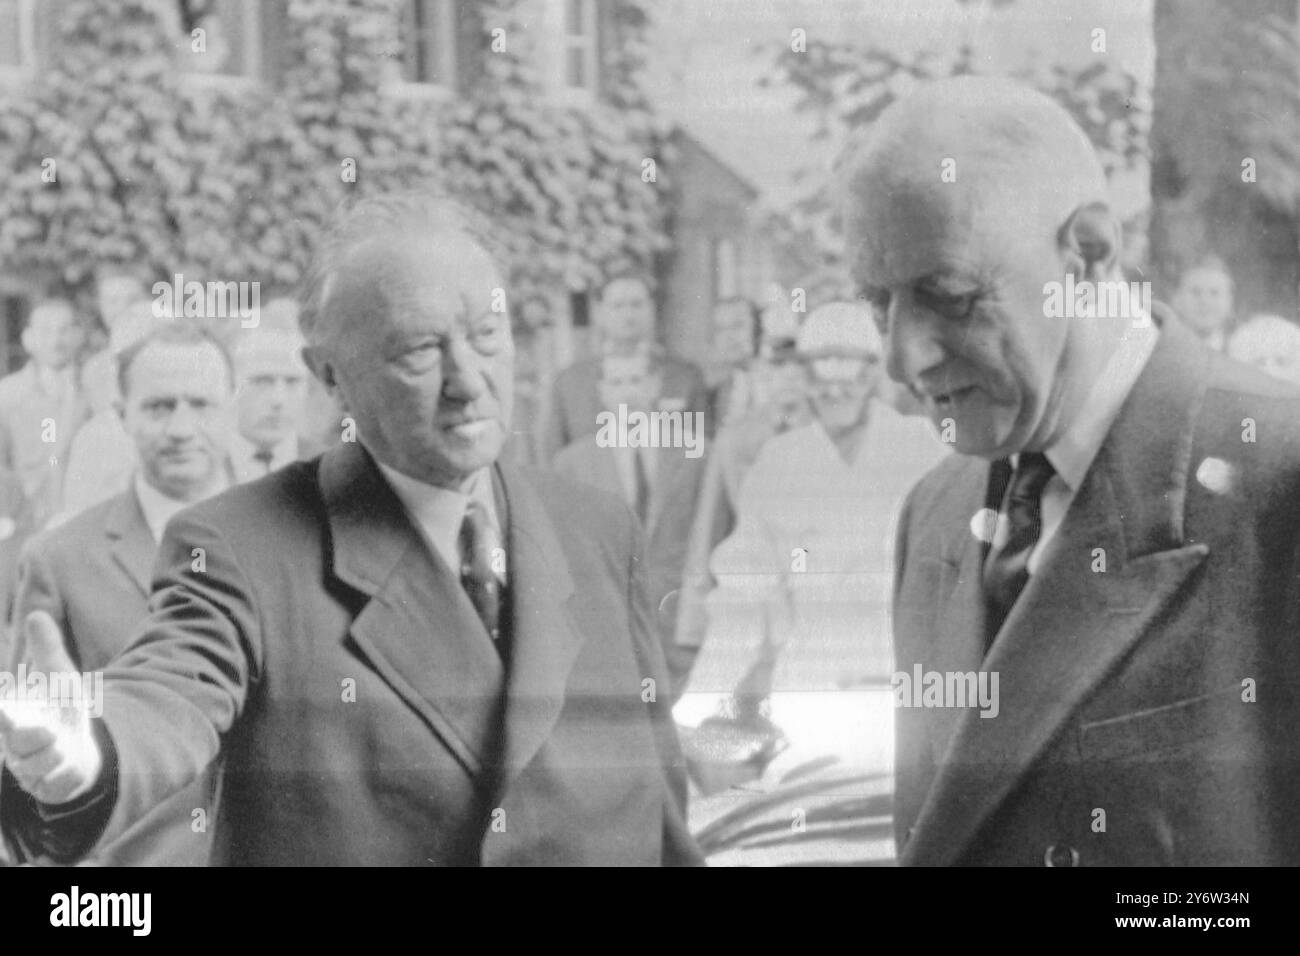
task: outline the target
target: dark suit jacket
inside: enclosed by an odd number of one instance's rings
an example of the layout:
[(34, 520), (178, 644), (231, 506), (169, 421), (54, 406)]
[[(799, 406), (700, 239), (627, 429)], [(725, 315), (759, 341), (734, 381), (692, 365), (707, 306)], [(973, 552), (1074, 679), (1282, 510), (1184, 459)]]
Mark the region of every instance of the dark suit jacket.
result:
[[(900, 527), (895, 615), (896, 665), (899, 671), (999, 672), (1000, 713), (981, 719), (978, 708), (898, 708), (895, 825), (902, 865), (987, 864), (1292, 864), (1300, 857), (1298, 644), (1300, 640), (1300, 404), (1287, 387), (1206, 350), (1174, 319), (1166, 319), (1155, 351), (1127, 400), (1042, 560), (981, 664), (985, 610), (980, 581), (984, 548), (971, 532), (971, 518), (985, 503), (990, 463), (955, 455), (922, 480), (908, 500)], [(1242, 441), (1252, 422), (1256, 440)]]
[[(558, 374), (553, 384), (539, 437), (539, 463), (544, 466), (552, 463), (559, 452), (578, 438), (598, 431), (597, 416), (603, 409), (599, 393), (601, 358), (593, 357), (576, 362)], [(709, 399), (702, 372), (697, 366), (673, 357), (665, 357), (662, 361), (663, 380), (660, 407), (665, 410), (709, 412)], [(706, 428), (711, 435), (714, 425), (706, 420)]]
[[(699, 861), (698, 851), (684, 828), (684, 777), (675, 733), (667, 712), (666, 681), (638, 575), (639, 547), (633, 520), (554, 479), (503, 468), (511, 646), (508, 672), (456, 576), (425, 545), (367, 452), (351, 442), (193, 507), (171, 521), (155, 568), (153, 614), (133, 645), (105, 675), (104, 723), (116, 749), (118, 794), (104, 832), (109, 840), (165, 795), (188, 782), (222, 750), (226, 764), (215, 861), (236, 864), (649, 864)], [(22, 834), (25, 822), (9, 813), (8, 830)], [(648, 680), (658, 686), (653, 703), (643, 700)]]
[[(694, 514), (705, 469), (705, 456), (687, 459), (682, 448), (656, 448), (657, 470), (651, 485), (645, 527), (647, 570), (647, 583), (652, 606), (656, 609), (657, 632), (666, 656), (672, 649), (678, 600)], [(607, 492), (625, 502), (625, 495), (611, 450), (599, 447), (593, 434), (576, 440), (556, 457), (554, 467), (558, 473)]]
[[(46, 610), (61, 627), (69, 652), (83, 673), (101, 671), (124, 650), (148, 613), (149, 576), (157, 548), (132, 488), (29, 540), (23, 550), (9, 633), (18, 634), (25, 616), (33, 610)], [(210, 835), (218, 776), (213, 769), (165, 800), (110, 844), (95, 853), (95, 862), (107, 865), (207, 865), (211, 847)], [(20, 646), (3, 657), (15, 671)]]

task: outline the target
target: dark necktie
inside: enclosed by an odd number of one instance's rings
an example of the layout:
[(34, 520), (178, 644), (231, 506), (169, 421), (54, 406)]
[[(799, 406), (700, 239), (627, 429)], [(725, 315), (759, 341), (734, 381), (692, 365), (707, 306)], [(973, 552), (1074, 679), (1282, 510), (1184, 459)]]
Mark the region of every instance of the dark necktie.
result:
[(649, 506), (649, 484), (640, 449), (632, 448), (633, 458), (634, 494), (634, 510), (643, 527), (647, 519)]
[(1054, 468), (1043, 453), (1020, 453), (1018, 465), (1011, 477), (1004, 506), (1009, 525), (1009, 534), (1003, 546), (989, 554), (984, 564), (983, 581), (988, 607), (987, 643), (991, 643), (1028, 580), (1028, 559), (1041, 534), (1041, 497), (1043, 489), (1054, 473)]
[(253, 454), (254, 460), (261, 464), (264, 473), (269, 473), (271, 470), (271, 464), (274, 456), (272, 449), (259, 448)]
[(493, 557), (501, 545), (483, 506), (476, 501), (470, 500), (461, 529), (461, 549), (463, 560), (461, 571), (461, 582), (494, 642), (498, 640), (501, 608), (501, 584), (493, 568)]

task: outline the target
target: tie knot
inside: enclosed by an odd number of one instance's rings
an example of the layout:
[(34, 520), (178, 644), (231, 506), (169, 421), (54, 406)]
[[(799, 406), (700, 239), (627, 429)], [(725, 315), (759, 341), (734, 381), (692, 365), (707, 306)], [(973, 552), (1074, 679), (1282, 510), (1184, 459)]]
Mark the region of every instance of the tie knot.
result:
[(1022, 499), (1027, 498), (1036, 499), (1040, 497), (1045, 486), (1055, 473), (1055, 468), (1042, 452), (1024, 452), (1019, 455), (1018, 465), (1013, 475), (1009, 492), (1012, 497)]

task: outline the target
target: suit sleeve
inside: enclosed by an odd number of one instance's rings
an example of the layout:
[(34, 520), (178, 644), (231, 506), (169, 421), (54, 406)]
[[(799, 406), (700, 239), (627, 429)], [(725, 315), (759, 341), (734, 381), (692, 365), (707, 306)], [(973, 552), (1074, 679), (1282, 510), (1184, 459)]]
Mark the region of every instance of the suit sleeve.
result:
[(633, 648), (642, 674), (654, 680), (656, 689), (655, 699), (646, 703), (650, 721), (664, 771), (666, 793), (665, 797), (662, 842), (662, 864), (667, 865), (703, 865), (703, 856), (688, 828), (686, 812), (687, 802), (686, 768), (672, 715), (669, 677), (660, 642), (656, 636), (654, 612), (644, 578), (646, 568), (642, 535), (633, 515), (627, 511), (632, 544), (628, 577), (629, 615)]
[[(157, 558), (149, 616), (126, 651), (104, 672), (101, 721), (115, 765), (87, 798), (111, 798), (111, 811), (102, 825), (102, 814), (71, 814), (64, 820), (45, 821), (47, 845), (77, 846), (78, 854), (110, 846), (154, 807), (194, 782), (219, 755), (222, 737), (238, 719), (260, 670), (260, 629), (251, 588), (230, 547), (217, 530), (195, 517), (180, 515), (168, 527)], [(94, 844), (85, 848), (74, 831), (94, 826)]]

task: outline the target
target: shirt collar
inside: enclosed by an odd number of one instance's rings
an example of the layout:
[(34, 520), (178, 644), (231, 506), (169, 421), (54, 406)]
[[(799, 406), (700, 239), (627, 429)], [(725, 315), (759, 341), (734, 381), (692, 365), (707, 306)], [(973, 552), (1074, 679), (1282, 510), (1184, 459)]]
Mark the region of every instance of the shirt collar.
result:
[(502, 538), (489, 467), (484, 467), (469, 477), (459, 490), (431, 485), (401, 473), (376, 459), (376, 463), (413, 522), (426, 541), (453, 572), (460, 567), (460, 532), (469, 501), (475, 500), (483, 507), (498, 538)]
[[(1069, 429), (1051, 446), (1043, 451), (1059, 477), (1072, 492), (1077, 492), (1102, 445), (1114, 421), (1154, 350), (1159, 333), (1153, 321), (1145, 325), (1129, 328), (1107, 361)], [(1013, 456), (1013, 466), (1018, 464), (1018, 456)]]
[[(272, 449), (271, 470), (275, 470), (296, 460), (298, 453), (298, 440), (296, 435), (291, 434), (277, 444)], [(255, 463), (255, 454), (258, 449), (253, 443), (236, 430), (230, 436), (230, 453), (233, 459), (244, 464)], [(260, 462), (257, 467), (259, 476), (262, 470)]]
[[(167, 522), (177, 513), (195, 502), (185, 501), (173, 498), (148, 483), (142, 472), (136, 470), (133, 480), (134, 490), (136, 498), (155, 543), (160, 543)], [(227, 486), (223, 476), (219, 473), (212, 494), (216, 494)]]

